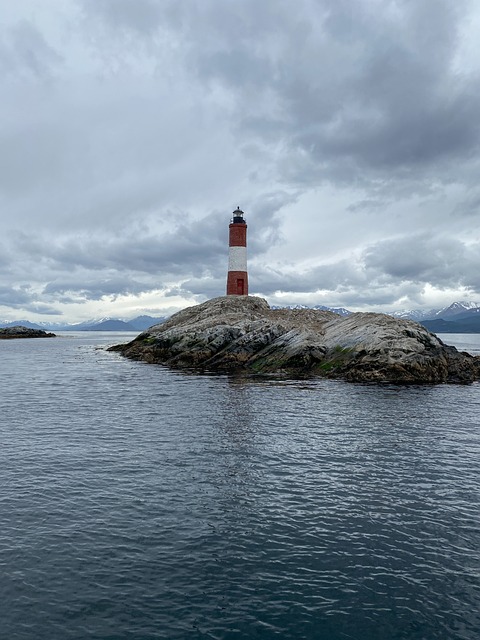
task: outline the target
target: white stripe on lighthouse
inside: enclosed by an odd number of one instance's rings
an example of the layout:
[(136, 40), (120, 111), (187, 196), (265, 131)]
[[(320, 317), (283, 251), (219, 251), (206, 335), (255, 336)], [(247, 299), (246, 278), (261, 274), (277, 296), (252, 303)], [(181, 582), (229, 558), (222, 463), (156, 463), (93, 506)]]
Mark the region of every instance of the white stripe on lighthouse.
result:
[(236, 246), (229, 247), (229, 252), (228, 271), (247, 271), (247, 251), (246, 247)]

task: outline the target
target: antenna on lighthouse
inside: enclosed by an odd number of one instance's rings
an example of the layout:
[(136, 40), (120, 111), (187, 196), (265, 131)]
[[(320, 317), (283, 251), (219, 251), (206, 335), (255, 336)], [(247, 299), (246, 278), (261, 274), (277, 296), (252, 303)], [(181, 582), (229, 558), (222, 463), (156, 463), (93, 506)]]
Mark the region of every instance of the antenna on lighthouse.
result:
[(248, 295), (247, 253), (247, 244), (246, 240), (247, 236), (247, 225), (244, 219), (244, 213), (238, 205), (237, 208), (233, 213), (229, 227), (229, 256), (226, 295)]

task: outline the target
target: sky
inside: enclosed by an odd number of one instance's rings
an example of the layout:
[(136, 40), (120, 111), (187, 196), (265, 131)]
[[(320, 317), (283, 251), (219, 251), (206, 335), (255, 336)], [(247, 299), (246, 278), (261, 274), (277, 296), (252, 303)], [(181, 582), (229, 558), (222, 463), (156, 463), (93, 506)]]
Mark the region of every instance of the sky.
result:
[(105, 0), (0, 0), (0, 318), (75, 322), (91, 318), (165, 314), (225, 293), (230, 215), (239, 204), (248, 224), (249, 293), (266, 298), (270, 304), (320, 304), (360, 311), (440, 308), (456, 300), (480, 301), (480, 5), (474, 0)]

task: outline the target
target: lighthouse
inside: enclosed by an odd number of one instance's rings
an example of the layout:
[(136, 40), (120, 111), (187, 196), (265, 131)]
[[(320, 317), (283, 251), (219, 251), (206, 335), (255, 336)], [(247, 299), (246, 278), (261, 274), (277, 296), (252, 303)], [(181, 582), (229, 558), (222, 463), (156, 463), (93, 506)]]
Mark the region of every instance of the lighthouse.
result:
[(238, 207), (233, 213), (229, 228), (229, 254), (226, 295), (248, 295), (247, 253), (246, 245), (247, 225), (244, 219), (244, 212)]

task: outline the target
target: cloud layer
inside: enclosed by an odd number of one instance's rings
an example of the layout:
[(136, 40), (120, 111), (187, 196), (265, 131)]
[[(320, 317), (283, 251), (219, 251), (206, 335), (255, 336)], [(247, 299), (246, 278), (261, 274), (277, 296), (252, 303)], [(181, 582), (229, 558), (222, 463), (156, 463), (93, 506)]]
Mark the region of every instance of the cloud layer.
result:
[(238, 204), (245, 210), (249, 228), (249, 271), (251, 291), (277, 303), (304, 302), (363, 309), (385, 309), (443, 305), (455, 299), (480, 299), (478, 208), (479, 204), (480, 84), (479, 50), (480, 12), (473, 1), (347, 0), (246, 0), (231, 4), (216, 0), (65, 0), (8, 4), (0, 31), (0, 202), (3, 232), (0, 238), (0, 317), (37, 319), (43, 314), (63, 316), (71, 321), (97, 315), (126, 315), (147, 310), (171, 310), (225, 292), (229, 214)]

